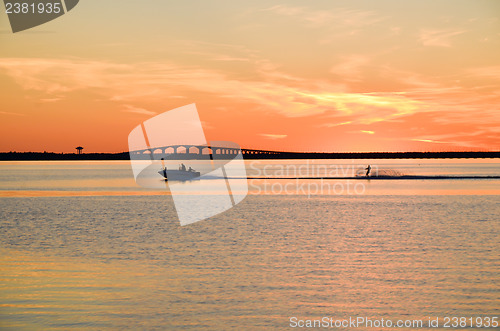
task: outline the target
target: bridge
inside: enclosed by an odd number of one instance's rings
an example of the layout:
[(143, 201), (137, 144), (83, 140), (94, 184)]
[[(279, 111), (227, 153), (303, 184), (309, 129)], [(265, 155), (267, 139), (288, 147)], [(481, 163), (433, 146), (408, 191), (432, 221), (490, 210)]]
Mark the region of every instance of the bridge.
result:
[[(231, 158), (235, 156), (239, 153), (240, 147), (223, 146), (195, 145), (183, 144), (181, 145), (173, 145), (130, 151), (129, 154), (135, 158), (145, 158), (150, 159), (153, 153), (155, 157), (163, 157), (167, 159), (192, 159), (205, 158), (205, 156), (211, 156), (216, 155), (220, 158)], [(265, 157), (269, 157), (276, 156), (284, 152), (249, 149), (241, 149), (241, 153), (245, 156), (258, 157), (260, 156)]]
[[(293, 152), (246, 149), (242, 148), (241, 151), (245, 159), (430, 159), (467, 158), (500, 158), (500, 151), (468, 152), (333, 152)], [(133, 151), (129, 152), (130, 157), (136, 159), (157, 159), (161, 158), (170, 159), (206, 159), (207, 155), (213, 158), (215, 154), (217, 159), (227, 159), (234, 158), (238, 153), (240, 149), (236, 147), (219, 145), (215, 146), (201, 145), (184, 145), (173, 145)]]

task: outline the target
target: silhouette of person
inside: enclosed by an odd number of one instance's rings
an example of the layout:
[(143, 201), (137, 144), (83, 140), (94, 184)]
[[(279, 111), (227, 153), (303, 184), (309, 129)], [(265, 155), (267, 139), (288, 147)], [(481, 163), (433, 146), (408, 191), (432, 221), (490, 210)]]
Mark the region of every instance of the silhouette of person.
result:
[(194, 171), (191, 166), (190, 166), (188, 171), (191, 172), (193, 172)]
[(181, 166), (181, 170), (183, 171), (186, 171), (186, 167), (182, 162)]
[(371, 170), (371, 166), (369, 164), (368, 167), (364, 170), (367, 170), (366, 175), (367, 176), (369, 176)]
[(163, 170), (163, 174), (166, 179), (167, 177), (167, 168), (164, 163), (164, 158), (161, 158)]

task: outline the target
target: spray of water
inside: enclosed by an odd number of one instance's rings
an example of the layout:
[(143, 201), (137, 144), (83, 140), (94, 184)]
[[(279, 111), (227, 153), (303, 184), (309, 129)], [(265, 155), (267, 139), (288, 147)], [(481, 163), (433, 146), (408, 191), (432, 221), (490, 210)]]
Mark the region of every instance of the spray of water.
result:
[[(393, 169), (381, 169), (373, 166), (368, 176), (369, 177), (399, 177), (407, 175), (407, 174), (397, 170)], [(366, 170), (358, 170), (356, 174), (356, 177), (366, 177)]]

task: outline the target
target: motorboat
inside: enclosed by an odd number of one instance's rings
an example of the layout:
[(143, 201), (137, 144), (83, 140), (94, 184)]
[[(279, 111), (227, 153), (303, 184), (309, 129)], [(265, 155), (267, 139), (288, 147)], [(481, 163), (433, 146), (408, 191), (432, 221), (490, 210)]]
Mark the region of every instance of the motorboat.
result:
[(191, 166), (188, 170), (184, 165), (180, 165), (179, 170), (170, 170), (165, 167), (164, 167), (157, 172), (167, 180), (181, 181), (185, 181), (194, 179), (198, 177), (200, 177), (200, 172), (198, 172), (191, 168)]

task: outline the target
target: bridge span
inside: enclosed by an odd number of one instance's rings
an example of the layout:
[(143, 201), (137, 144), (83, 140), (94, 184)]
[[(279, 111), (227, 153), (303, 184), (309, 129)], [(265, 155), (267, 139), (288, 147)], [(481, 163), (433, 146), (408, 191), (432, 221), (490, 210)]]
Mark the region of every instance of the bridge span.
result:
[(155, 159), (158, 157), (163, 157), (166, 159), (192, 159), (205, 158), (205, 156), (216, 155), (221, 158), (228, 157), (235, 157), (240, 151), (245, 156), (250, 156), (255, 157), (262, 156), (267, 157), (276, 156), (285, 152), (270, 151), (251, 149), (244, 149), (228, 146), (191, 145), (187, 144), (180, 145), (173, 145), (130, 151), (129, 154), (135, 158), (151, 158), (153, 153)]
[[(245, 159), (434, 159), (471, 158), (500, 158), (500, 151), (472, 152), (291, 152), (248, 149), (242, 148), (241, 153)], [(204, 159), (208, 156), (214, 157), (220, 159), (228, 159), (233, 158), (239, 153), (240, 149), (229, 145), (224, 146), (192, 145), (182, 144), (131, 151), (129, 152), (130, 158), (139, 159), (158, 159), (162, 158), (169, 159)]]

